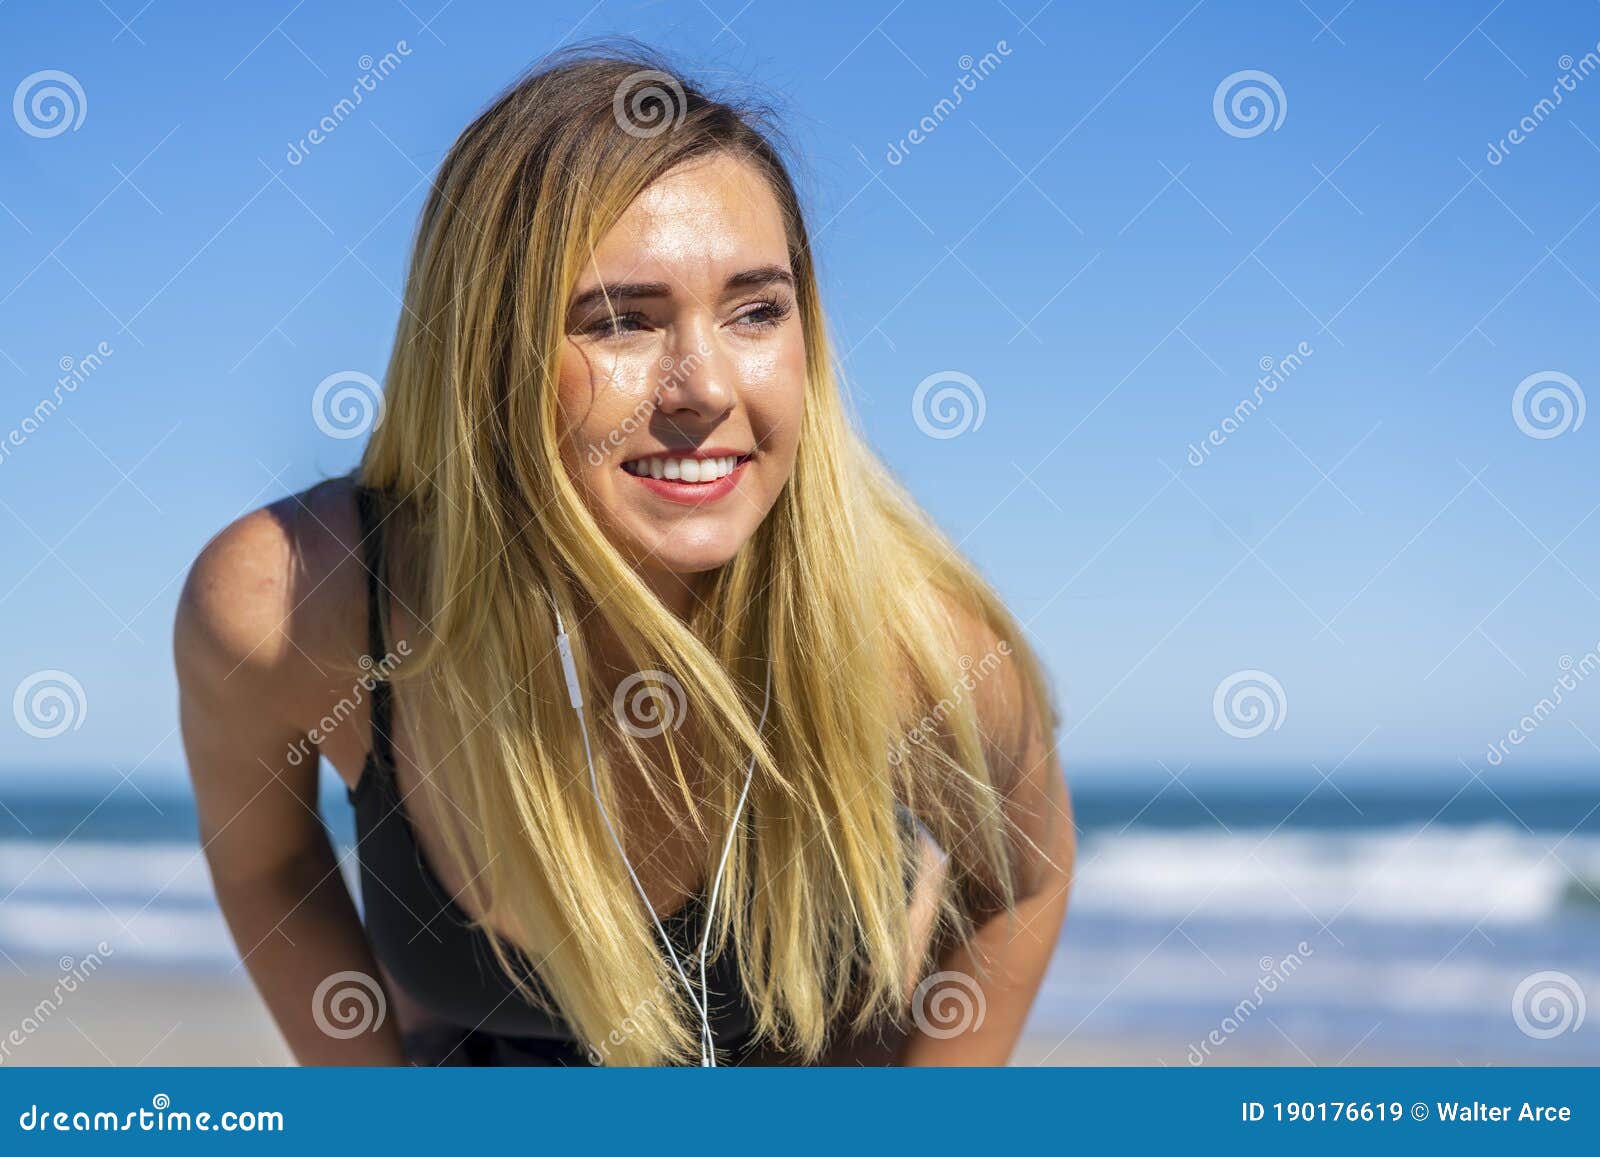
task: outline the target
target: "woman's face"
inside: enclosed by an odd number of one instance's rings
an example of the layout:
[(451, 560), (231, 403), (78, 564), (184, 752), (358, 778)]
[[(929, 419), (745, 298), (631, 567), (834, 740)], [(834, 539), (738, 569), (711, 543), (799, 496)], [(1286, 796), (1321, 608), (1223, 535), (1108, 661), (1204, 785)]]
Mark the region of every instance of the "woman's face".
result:
[(569, 303), (559, 374), (564, 460), (597, 519), (612, 540), (665, 599), (691, 588), (685, 577), (718, 567), (734, 557), (775, 503), (792, 470), (803, 411), (807, 365), (785, 232), (777, 199), (755, 166), (725, 153), (675, 168), (646, 189), (601, 240)]

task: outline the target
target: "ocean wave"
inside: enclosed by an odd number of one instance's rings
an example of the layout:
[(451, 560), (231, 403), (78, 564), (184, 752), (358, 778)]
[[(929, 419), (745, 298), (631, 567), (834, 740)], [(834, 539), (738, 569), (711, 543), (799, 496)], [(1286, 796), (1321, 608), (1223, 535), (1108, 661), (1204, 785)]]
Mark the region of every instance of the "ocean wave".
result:
[[(1600, 836), (1535, 834), (1499, 824), (1468, 827), (1399, 828), (1346, 831), (1238, 829), (1101, 832), (1085, 836), (1079, 850), (1067, 935), (1093, 921), (1096, 937), (1121, 935), (1115, 929), (1168, 928), (1206, 921), (1316, 930), (1325, 922), (1340, 929), (1353, 922), (1391, 928), (1395, 936), (1418, 927), (1451, 928), (1450, 943), (1472, 930), (1573, 920), (1600, 929)], [(46, 959), (85, 952), (103, 938), (132, 960), (191, 962), (206, 967), (231, 964), (238, 957), (215, 901), (205, 859), (195, 844), (180, 841), (153, 842), (0, 840), (0, 952)], [(1395, 976), (1392, 988), (1407, 989), (1403, 977)], [(1094, 946), (1077, 939), (1079, 953)]]
[(227, 966), (238, 957), (215, 899), (205, 860), (196, 844), (176, 842), (0, 840), (0, 949), (16, 958), (51, 960), (64, 956), (81, 959), (105, 941), (120, 960), (150, 964), (183, 964), (209, 968)]
[(1235, 830), (1103, 833), (1086, 838), (1080, 847), (1072, 903), (1077, 911), (1170, 920), (1198, 917), (1351, 919), (1392, 923), (1432, 922), (1468, 925), (1516, 925), (1548, 920), (1560, 913), (1600, 915), (1600, 836), (1528, 833), (1507, 825), (1488, 824), (1471, 827), (1414, 827), (1361, 831)]
[[(0, 840), (0, 953), (16, 958), (50, 961), (62, 956), (82, 957), (102, 941), (111, 945), (118, 959), (143, 964), (185, 964), (207, 969), (235, 964), (239, 956), (216, 900), (207, 864), (199, 845), (178, 841), (66, 840)], [(342, 864), (348, 885), (353, 885), (353, 856)]]
[[(1081, 937), (1057, 958), (1043, 988), (1044, 1003), (1063, 1009), (1083, 1008), (1113, 989), (1120, 1000), (1160, 1010), (1231, 1008), (1270, 968), (1280, 977), (1281, 1002), (1332, 1012), (1366, 1010), (1397, 1016), (1468, 1014), (1507, 1019), (1512, 991), (1537, 966), (1545, 948), (1531, 954), (1451, 951), (1451, 937), (1401, 951), (1338, 943), (1309, 932), (1316, 943), (1308, 953), (1298, 954), (1293, 971), (1280, 968), (1285, 954), (1297, 948), (1282, 937), (1259, 936), (1233, 951), (1207, 940), (1202, 952), (1182, 937), (1173, 937), (1153, 950), (1143, 943), (1136, 947), (1087, 943)], [(1561, 961), (1589, 993), (1600, 989), (1600, 975), (1579, 961)]]
[(187, 902), (210, 903), (212, 888), (204, 856), (194, 843), (125, 843), (113, 841), (82, 841), (0, 840), (0, 899), (0, 907), (14, 900), (50, 899), (65, 902), (88, 897), (109, 904), (121, 902), (176, 904)]
[(0, 943), (7, 955), (27, 959), (56, 961), (59, 956), (78, 960), (98, 951), (101, 942), (111, 947), (107, 957), (139, 964), (178, 964), (208, 969), (231, 966), (239, 957), (219, 909), (142, 908), (130, 905), (101, 906), (91, 901), (67, 904), (12, 900), (0, 905)]

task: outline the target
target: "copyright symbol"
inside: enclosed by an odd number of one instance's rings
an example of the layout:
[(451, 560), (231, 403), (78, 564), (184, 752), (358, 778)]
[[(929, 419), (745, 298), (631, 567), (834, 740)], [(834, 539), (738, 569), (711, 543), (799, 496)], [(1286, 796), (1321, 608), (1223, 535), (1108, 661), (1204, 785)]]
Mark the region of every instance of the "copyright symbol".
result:
[(1414, 1119), (1420, 1122), (1428, 1119), (1429, 1111), (1427, 1105), (1421, 1102), (1416, 1102), (1411, 1109), (1411, 1113)]

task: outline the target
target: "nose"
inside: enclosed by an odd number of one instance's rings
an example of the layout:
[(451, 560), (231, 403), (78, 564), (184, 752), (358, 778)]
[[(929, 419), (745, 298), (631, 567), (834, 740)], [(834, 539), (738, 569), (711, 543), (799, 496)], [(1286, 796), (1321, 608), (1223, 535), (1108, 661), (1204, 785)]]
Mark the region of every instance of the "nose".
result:
[(675, 420), (710, 424), (723, 417), (733, 406), (737, 396), (737, 369), (733, 361), (714, 338), (714, 326), (695, 324), (680, 328), (667, 356), (662, 359), (658, 409), (666, 416)]

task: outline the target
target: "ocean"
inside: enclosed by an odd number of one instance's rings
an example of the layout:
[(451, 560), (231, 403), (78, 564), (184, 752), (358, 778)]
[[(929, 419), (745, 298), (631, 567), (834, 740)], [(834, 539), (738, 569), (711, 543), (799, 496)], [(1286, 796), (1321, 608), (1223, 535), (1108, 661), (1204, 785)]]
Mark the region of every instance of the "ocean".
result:
[[(1132, 787), (1105, 776), (1072, 784), (1081, 840), (1067, 925), (1029, 1021), (1030, 1041), (1116, 1044), (1116, 1054), (1134, 1063), (1197, 1065), (1266, 1058), (1297, 1063), (1600, 1064), (1600, 1010), (1588, 1018), (1588, 999), (1600, 999), (1600, 792), (1579, 784), (1490, 784), (1466, 776), (1429, 780), (1366, 775), (1357, 785), (1173, 781)], [(47, 978), (107, 941), (119, 968), (217, 972), (236, 968), (236, 952), (213, 898), (190, 801), (183, 794), (144, 795), (125, 784), (109, 795), (29, 789), (0, 795), (0, 966)], [(353, 835), (343, 794), (328, 794), (322, 809), (337, 847), (347, 852)]]

